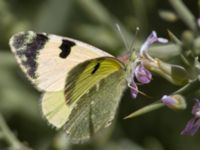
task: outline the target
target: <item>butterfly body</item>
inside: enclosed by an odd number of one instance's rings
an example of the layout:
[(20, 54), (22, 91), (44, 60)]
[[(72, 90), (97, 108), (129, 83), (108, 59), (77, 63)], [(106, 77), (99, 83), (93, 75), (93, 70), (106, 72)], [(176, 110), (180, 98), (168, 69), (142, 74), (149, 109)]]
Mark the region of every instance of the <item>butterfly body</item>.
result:
[(87, 140), (94, 134), (109, 126), (115, 115), (119, 104), (119, 102), (125, 87), (125, 79), (126, 73), (124, 64), (111, 55), (103, 51), (85, 43), (69, 38), (43, 33), (38, 34), (32, 31), (25, 32), (22, 32), (15, 35), (10, 39), (10, 46), (20, 66), (31, 82), (35, 85), (37, 89), (44, 92), (42, 99), (42, 111), (48, 122), (57, 128), (64, 128), (73, 142), (79, 142)]

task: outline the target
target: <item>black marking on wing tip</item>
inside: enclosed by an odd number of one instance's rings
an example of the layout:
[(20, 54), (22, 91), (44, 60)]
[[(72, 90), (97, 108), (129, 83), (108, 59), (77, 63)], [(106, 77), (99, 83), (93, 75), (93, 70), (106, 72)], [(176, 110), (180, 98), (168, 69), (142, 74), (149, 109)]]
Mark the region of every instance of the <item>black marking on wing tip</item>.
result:
[(61, 50), (61, 54), (60, 52), (59, 56), (64, 59), (65, 58), (70, 54), (71, 50), (71, 48), (75, 45), (76, 45), (74, 42), (64, 39), (63, 38), (61, 46), (59, 47)]
[(38, 49), (39, 50), (41, 50), (44, 46), (47, 41), (48, 41), (48, 37), (46, 35), (42, 34), (36, 34), (36, 36), (32, 38), (32, 40), (28, 43), (26, 43), (27, 39), (28, 39), (32, 36), (35, 36), (30, 34), (29, 32), (26, 33), (22, 34), (18, 36), (14, 39), (14, 45), (16, 49), (16, 52), (19, 57), (24, 57), (28, 58), (26, 60), (20, 59), (22, 60), (22, 64), (27, 68), (27, 72), (30, 77), (35, 78), (36, 78), (36, 74), (35, 74), (37, 66), (36, 59), (36, 58), (39, 53)]
[(93, 74), (99, 69), (100, 65), (99, 61), (94, 67), (94, 68), (91, 73), (92, 74)]
[(21, 33), (17, 35), (16, 35), (13, 37), (12, 46), (17, 49), (22, 48), (20, 47), (24, 46), (24, 44), (28, 34), (28, 32), (24, 33)]

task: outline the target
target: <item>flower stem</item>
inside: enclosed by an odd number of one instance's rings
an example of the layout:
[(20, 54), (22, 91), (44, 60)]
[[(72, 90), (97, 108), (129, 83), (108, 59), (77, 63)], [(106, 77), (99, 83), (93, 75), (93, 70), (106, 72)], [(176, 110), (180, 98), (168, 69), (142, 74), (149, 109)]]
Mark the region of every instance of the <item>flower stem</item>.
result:
[(1, 139), (5, 138), (3, 139), (7, 141), (6, 142), (11, 146), (11, 149), (18, 150), (31, 150), (31, 149), (20, 143), (20, 141), (16, 138), (12, 132), (8, 127), (2, 115), (0, 113), (0, 125)]
[(163, 107), (164, 105), (164, 104), (159, 102), (155, 102), (151, 104), (143, 107), (140, 109), (139, 109), (136, 111), (125, 117), (124, 119), (127, 119), (139, 116), (145, 114), (145, 113), (153, 111)]
[(176, 12), (177, 12), (180, 17), (191, 30), (196, 31), (197, 29), (197, 28), (194, 15), (192, 14), (184, 4), (182, 1), (183, 0), (169, 0), (169, 1), (174, 8)]
[(178, 90), (173, 93), (174, 94), (179, 94), (186, 95), (190, 93), (190, 92), (194, 92), (194, 91), (198, 90), (198, 88), (200, 85), (200, 76), (198, 77), (196, 77), (198, 78), (190, 82)]
[[(149, 105), (145, 106), (140, 109), (137, 110), (129, 115), (124, 118), (126, 119), (136, 117), (144, 114), (158, 109), (164, 107), (162, 106), (166, 106), (159, 100), (157, 100), (157, 101)], [(197, 91), (199, 86), (200, 88), (200, 77), (198, 77), (198, 78), (190, 82), (181, 88), (176, 91), (172, 93), (172, 95), (175, 94), (181, 94), (186, 96), (188, 94), (195, 91), (196, 89)]]

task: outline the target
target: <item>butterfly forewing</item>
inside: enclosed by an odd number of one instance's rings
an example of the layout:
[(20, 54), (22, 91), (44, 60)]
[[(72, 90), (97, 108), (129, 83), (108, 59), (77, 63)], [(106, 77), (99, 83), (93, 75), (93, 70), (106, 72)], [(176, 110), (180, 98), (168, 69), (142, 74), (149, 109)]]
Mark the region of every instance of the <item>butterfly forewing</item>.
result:
[(15, 55), (19, 64), (28, 77), (32, 82), (39, 90), (50, 91), (58, 91), (63, 90), (65, 84), (65, 80), (68, 73), (73, 67), (80, 63), (90, 59), (106, 56), (111, 56), (111, 55), (85, 43), (72, 39), (58, 36), (54, 35), (48, 35), (45, 33), (37, 33), (30, 31), (22, 32), (15, 35), (10, 39), (10, 44), (11, 48)]

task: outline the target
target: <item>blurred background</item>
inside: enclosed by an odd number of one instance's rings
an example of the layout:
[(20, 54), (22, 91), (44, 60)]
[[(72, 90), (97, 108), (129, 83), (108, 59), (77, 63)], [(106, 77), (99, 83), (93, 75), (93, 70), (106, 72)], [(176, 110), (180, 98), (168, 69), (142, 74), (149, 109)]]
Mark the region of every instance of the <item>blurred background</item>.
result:
[[(109, 0), (10, 0), (0, 0), (0, 100), (0, 150), (12, 150), (16, 149), (25, 150), (31, 149), (38, 150), (76, 150), (80, 149), (125, 150), (200, 150), (200, 134), (190, 137), (181, 136), (180, 132), (191, 117), (191, 103), (186, 111), (175, 112), (166, 108), (161, 109), (144, 115), (137, 118), (125, 120), (123, 118), (132, 112), (143, 106), (153, 102), (166, 93), (172, 92), (180, 87), (171, 84), (164, 79), (155, 75), (151, 84), (139, 88), (144, 92), (153, 97), (153, 100), (141, 95), (134, 101), (130, 96), (130, 91), (125, 92), (120, 104), (117, 114), (117, 118), (113, 126), (113, 130), (109, 138), (99, 141), (98, 144), (86, 144), (80, 145), (70, 144), (65, 134), (61, 131), (57, 131), (49, 125), (42, 115), (40, 105), (40, 93), (31, 85), (22, 72), (16, 62), (12, 54), (8, 45), (9, 38), (15, 33), (22, 31), (31, 30), (39, 32), (45, 32), (74, 38), (86, 42), (106, 51), (116, 56), (126, 52), (125, 48), (116, 28), (116, 22), (122, 29), (123, 35), (129, 43), (132, 41), (135, 33), (136, 27), (140, 28), (139, 34), (134, 41), (134, 47), (138, 50), (144, 40), (152, 30), (156, 30), (159, 36), (168, 38), (167, 29), (171, 31), (179, 38), (184, 31), (189, 29), (188, 25), (184, 23), (183, 19), (177, 15), (172, 0)], [(168, 45), (173, 47), (167, 47), (161, 52), (159, 47), (153, 47), (151, 51), (152, 55), (166, 61), (176, 63), (180, 63), (179, 52), (179, 48)], [(198, 0), (184, 0), (183, 3), (191, 12), (196, 19), (199, 15)]]

